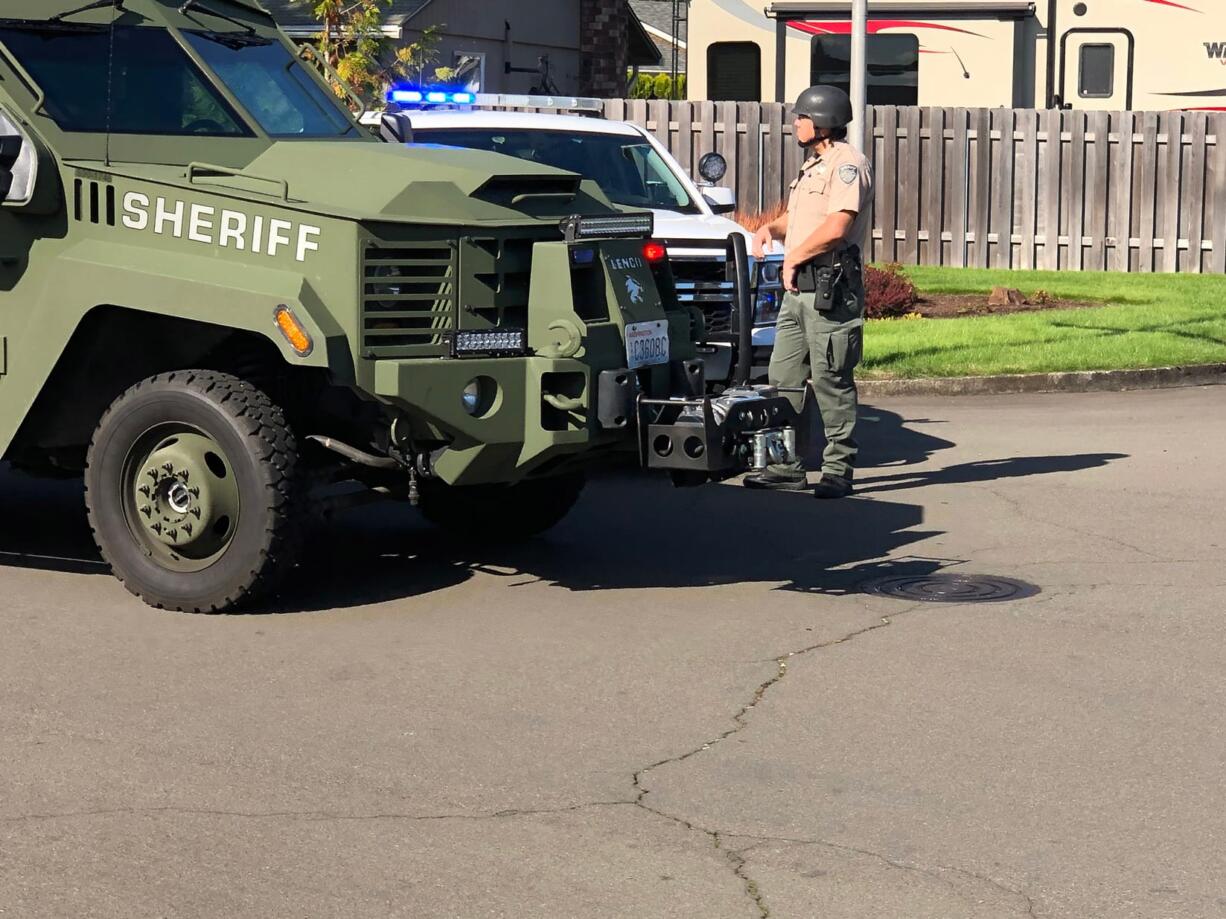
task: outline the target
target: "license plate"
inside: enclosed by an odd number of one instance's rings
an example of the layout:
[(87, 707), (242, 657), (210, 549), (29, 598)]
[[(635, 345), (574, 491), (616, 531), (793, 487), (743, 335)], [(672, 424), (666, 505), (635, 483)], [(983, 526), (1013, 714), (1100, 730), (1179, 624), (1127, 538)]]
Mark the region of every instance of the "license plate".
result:
[(646, 366), (668, 363), (669, 359), (669, 332), (667, 320), (635, 323), (626, 326), (626, 345), (628, 368), (634, 369)]

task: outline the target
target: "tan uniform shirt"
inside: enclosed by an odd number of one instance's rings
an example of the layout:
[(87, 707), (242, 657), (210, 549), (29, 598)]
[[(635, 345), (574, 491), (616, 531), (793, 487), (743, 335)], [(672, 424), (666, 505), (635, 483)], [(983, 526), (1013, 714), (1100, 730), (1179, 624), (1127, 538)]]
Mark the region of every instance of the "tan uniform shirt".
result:
[(784, 247), (789, 251), (800, 245), (819, 228), (830, 214), (844, 210), (857, 214), (845, 244), (865, 247), (873, 185), (871, 165), (863, 155), (846, 142), (836, 142), (827, 151), (806, 161), (798, 178), (792, 182), (788, 206), (788, 223)]

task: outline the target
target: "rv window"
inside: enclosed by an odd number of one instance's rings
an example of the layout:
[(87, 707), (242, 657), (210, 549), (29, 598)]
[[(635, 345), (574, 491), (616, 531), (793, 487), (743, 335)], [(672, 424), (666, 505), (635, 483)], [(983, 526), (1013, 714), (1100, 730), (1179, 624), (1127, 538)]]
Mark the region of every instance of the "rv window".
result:
[[(914, 34), (873, 34), (867, 37), (868, 78), (867, 95), (868, 104), (918, 105), (919, 41)], [(814, 37), (812, 44), (811, 83), (834, 85), (850, 91), (850, 35), (822, 35)]]
[(1114, 95), (1115, 47), (1111, 44), (1085, 44), (1080, 49), (1079, 94), (1081, 98), (1109, 98)]
[(707, 99), (715, 101), (761, 101), (761, 49), (755, 42), (718, 42), (708, 47), (708, 86)]

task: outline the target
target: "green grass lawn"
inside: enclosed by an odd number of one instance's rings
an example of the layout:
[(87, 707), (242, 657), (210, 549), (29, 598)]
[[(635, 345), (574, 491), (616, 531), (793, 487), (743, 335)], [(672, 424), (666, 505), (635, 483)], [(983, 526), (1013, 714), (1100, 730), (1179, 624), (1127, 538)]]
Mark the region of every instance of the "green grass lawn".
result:
[(869, 321), (865, 337), (865, 355), (860, 376), (868, 379), (967, 376), (1106, 369), (1124, 369), (1226, 363), (1226, 276), (1150, 275), (931, 268), (918, 267), (905, 269), (922, 293), (988, 293), (994, 285), (1017, 288), (1028, 296), (1041, 289), (1062, 300), (1103, 302), (1101, 307), (955, 319), (906, 319)]

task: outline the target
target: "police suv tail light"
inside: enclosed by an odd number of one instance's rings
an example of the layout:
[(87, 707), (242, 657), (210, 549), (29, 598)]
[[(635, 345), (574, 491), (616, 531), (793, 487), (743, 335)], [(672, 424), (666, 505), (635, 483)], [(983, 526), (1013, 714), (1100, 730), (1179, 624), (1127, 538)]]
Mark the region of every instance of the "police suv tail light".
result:
[(452, 356), (457, 358), (499, 356), (521, 356), (527, 353), (526, 331), (522, 329), (493, 329), (476, 331), (457, 331), (452, 338)]
[(576, 215), (563, 219), (559, 225), (568, 243), (585, 239), (608, 238), (639, 238), (650, 237), (654, 231), (654, 215), (650, 212), (641, 214), (597, 216), (587, 217)]

